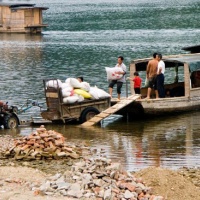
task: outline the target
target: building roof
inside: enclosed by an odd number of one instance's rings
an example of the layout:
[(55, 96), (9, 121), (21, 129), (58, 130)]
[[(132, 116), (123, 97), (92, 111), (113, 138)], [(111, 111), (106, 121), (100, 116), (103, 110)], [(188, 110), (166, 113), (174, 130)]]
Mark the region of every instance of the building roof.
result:
[(0, 6), (4, 6), (8, 7), (13, 10), (28, 9), (32, 8), (30, 9), (38, 8), (43, 10), (47, 10), (49, 8), (47, 7), (34, 6), (37, 4), (20, 3), (0, 3)]

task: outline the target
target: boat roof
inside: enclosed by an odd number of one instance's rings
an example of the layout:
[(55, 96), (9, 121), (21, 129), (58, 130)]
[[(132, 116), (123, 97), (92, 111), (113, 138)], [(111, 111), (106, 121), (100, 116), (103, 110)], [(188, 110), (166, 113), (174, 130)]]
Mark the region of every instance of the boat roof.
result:
[(190, 46), (182, 48), (182, 50), (189, 51), (192, 53), (200, 53), (200, 45), (196, 45), (194, 46)]
[(48, 8), (48, 7), (34, 6), (37, 4), (23, 3), (0, 3), (0, 6), (6, 6), (13, 10), (27, 9), (31, 9), (38, 8), (43, 10), (47, 10)]
[(189, 63), (200, 62), (200, 53), (196, 53), (198, 54), (183, 54), (172, 56), (174, 55), (165, 58), (164, 56), (163, 59), (163, 60), (170, 61), (175, 61), (183, 63)]
[(198, 54), (189, 54), (183, 55), (185, 54), (178, 56), (180, 57), (176, 57), (174, 60), (174, 58), (170, 58), (165, 61), (166, 60), (162, 59), (166, 62), (167, 60), (167, 62), (170, 61), (175, 61), (175, 62), (177, 61), (183, 64), (186, 63), (190, 64), (189, 65), (190, 71), (193, 72), (191, 71), (196, 71), (200, 70), (200, 53), (196, 53)]
[[(183, 54), (177, 55), (163, 56), (163, 61), (165, 62), (165, 66), (168, 67), (182, 66), (185, 64), (183, 63), (188, 63), (191, 71), (195, 71), (200, 70), (200, 53), (195, 53), (197, 54)], [(134, 60), (130, 63), (134, 63), (136, 66), (136, 70), (138, 71), (142, 71), (146, 70), (147, 62), (153, 58), (143, 58), (145, 59), (140, 59)], [(176, 62), (176, 66), (175, 64)]]

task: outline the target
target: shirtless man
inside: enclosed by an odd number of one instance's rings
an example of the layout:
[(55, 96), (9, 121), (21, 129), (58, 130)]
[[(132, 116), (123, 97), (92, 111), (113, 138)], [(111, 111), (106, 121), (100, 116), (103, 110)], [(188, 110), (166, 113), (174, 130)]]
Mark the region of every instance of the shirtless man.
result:
[(151, 92), (153, 88), (154, 88), (156, 96), (157, 99), (158, 97), (158, 93), (156, 81), (157, 71), (158, 64), (157, 55), (159, 54), (155, 53), (153, 55), (153, 59), (149, 61), (147, 66), (146, 73), (147, 78), (149, 82), (147, 94), (147, 99), (150, 99)]

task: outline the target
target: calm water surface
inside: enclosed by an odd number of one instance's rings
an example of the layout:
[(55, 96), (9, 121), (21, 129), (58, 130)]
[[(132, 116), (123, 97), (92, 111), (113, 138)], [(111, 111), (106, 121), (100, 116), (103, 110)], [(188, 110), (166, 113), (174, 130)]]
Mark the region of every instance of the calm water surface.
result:
[[(50, 8), (43, 12), (44, 23), (48, 23), (49, 27), (43, 30), (43, 35), (4, 34), (0, 34), (0, 56), (1, 64), (0, 77), (1, 99), (19, 107), (29, 99), (44, 101), (44, 93), (42, 80), (48, 78), (58, 78), (63, 81), (68, 77), (76, 77), (82, 75), (92, 86), (96, 85), (107, 91), (108, 87), (105, 74), (105, 67), (115, 66), (118, 55), (123, 55), (125, 59), (125, 64), (129, 66), (130, 61), (137, 58), (150, 57), (154, 51), (161, 51), (163, 55), (185, 53), (180, 49), (186, 46), (199, 44), (200, 27), (199, 20), (199, 14), (200, 4), (199, 0), (184, 0), (180, 2), (176, 1), (152, 0), (150, 4), (147, 0), (128, 1), (116, 0), (98, 0), (94, 1), (88, 0), (67, 0), (52, 0), (34, 1), (26, 1)], [(102, 127), (97, 127), (85, 129), (72, 125), (51, 125), (46, 128), (57, 130), (64, 134), (70, 140), (77, 140), (81, 139), (94, 147), (105, 149), (106, 155), (116, 161), (120, 159), (126, 169), (133, 170), (152, 165), (159, 165), (171, 168), (200, 165), (200, 128), (199, 122), (200, 112), (184, 114), (179, 116), (157, 118), (149, 120), (128, 122), (114, 116), (104, 120)], [(19, 134), (26, 135), (35, 130), (36, 127), (22, 127), (15, 130), (0, 130), (0, 134)], [(39, 116), (40, 108), (34, 107), (21, 115), (19, 119), (28, 119), (32, 116)], [(125, 86), (121, 95), (125, 96)], [(12, 1), (2, 1), (12, 3)]]
[[(136, 121), (128, 122), (118, 117), (111, 117), (114, 119), (105, 119), (100, 126), (85, 128), (73, 125), (46, 125), (47, 130), (55, 130), (64, 134), (68, 141), (78, 142), (82, 141), (86, 144), (97, 150), (97, 155), (100, 155), (101, 151), (103, 151), (105, 156), (112, 159), (117, 162), (120, 160), (125, 169), (132, 171), (141, 169), (150, 166), (161, 166), (173, 169), (176, 169), (185, 166), (190, 167), (199, 166), (200, 162), (199, 158), (200, 154), (200, 137), (199, 133), (200, 127), (199, 120), (200, 112), (193, 112), (177, 116), (154, 118), (156, 119), (146, 119), (142, 121)], [(14, 136), (19, 134), (24, 135), (28, 135), (36, 130), (37, 126), (31, 127), (23, 126), (14, 130), (2, 130), (2, 134), (10, 134)]]

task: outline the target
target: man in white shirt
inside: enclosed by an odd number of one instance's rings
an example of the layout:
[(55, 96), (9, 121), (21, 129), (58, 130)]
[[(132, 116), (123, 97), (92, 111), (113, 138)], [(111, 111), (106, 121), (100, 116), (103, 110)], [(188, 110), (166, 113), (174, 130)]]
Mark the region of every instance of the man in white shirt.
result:
[(112, 99), (112, 93), (114, 85), (117, 84), (117, 89), (118, 99), (120, 100), (121, 89), (124, 82), (125, 82), (126, 66), (123, 62), (124, 58), (121, 56), (118, 57), (118, 62), (115, 67), (120, 68), (124, 71), (120, 72), (116, 72), (119, 74), (123, 74), (122, 78), (121, 78), (117, 80), (112, 80), (109, 85), (109, 92), (111, 96)]
[(162, 59), (162, 54), (158, 54), (157, 57), (158, 63), (157, 76), (156, 80), (157, 78), (157, 86), (158, 94), (160, 98), (164, 98), (165, 96), (164, 81), (164, 80), (165, 64)]

